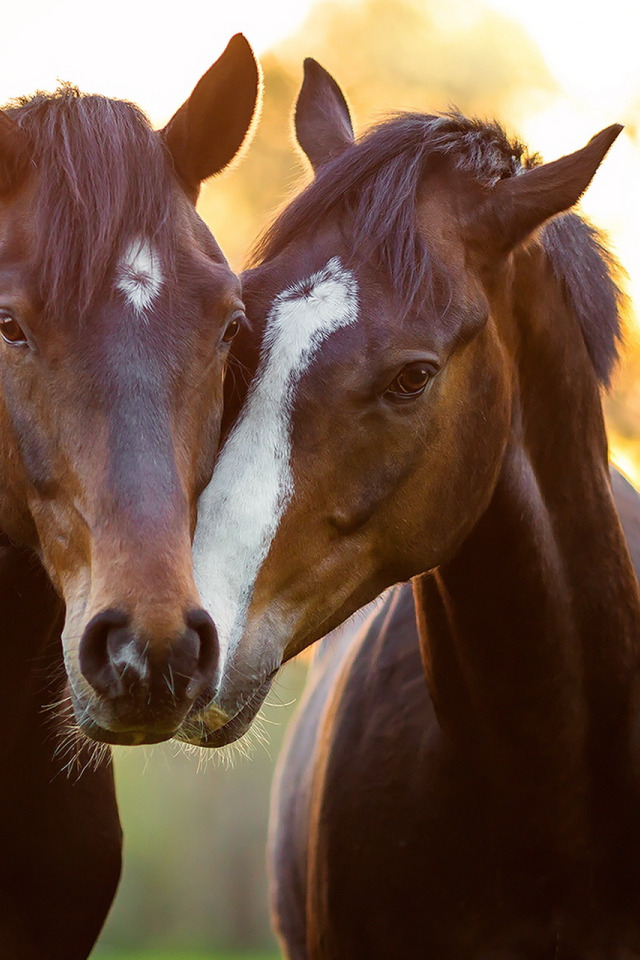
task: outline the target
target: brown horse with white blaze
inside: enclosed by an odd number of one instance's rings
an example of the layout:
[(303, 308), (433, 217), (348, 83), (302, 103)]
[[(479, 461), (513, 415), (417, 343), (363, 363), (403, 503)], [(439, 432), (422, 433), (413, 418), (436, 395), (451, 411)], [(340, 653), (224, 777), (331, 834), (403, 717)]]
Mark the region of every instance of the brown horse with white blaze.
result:
[[(620, 323), (612, 263), (595, 230), (569, 209), (578, 201), (621, 128), (605, 129), (576, 154), (538, 166), (497, 126), (457, 116), (400, 115), (354, 142), (346, 103), (334, 80), (311, 60), (296, 109), (297, 137), (316, 170), (315, 181), (286, 210), (267, 235), (258, 265), (242, 277), (247, 313), (263, 341), (256, 374), (200, 504), (195, 544), (200, 595), (219, 626), (222, 666), (216, 707), (246, 724), (272, 671), (393, 583), (415, 577), (415, 602), (429, 696), (427, 749), (422, 757), (428, 858), (421, 866), (420, 949), (443, 960), (561, 957), (606, 960), (640, 956), (640, 852), (637, 741), (640, 602), (638, 587), (612, 498), (601, 397), (615, 359)], [(346, 837), (332, 831), (330, 806), (321, 807), (309, 858), (305, 940), (296, 956), (319, 960), (396, 955), (399, 931), (391, 922), (376, 939), (357, 937), (333, 919), (350, 911), (335, 868)]]
[(10, 960), (81, 960), (89, 954), (112, 900), (120, 873), (121, 837), (108, 747), (96, 754), (83, 736), (66, 739), (67, 721), (94, 740), (115, 743), (153, 742), (170, 736), (209, 699), (217, 671), (216, 628), (202, 608), (193, 580), (190, 543), (197, 497), (209, 478), (219, 433), (224, 372), (230, 341), (244, 318), (239, 282), (194, 207), (201, 181), (225, 167), (239, 150), (252, 120), (258, 89), (258, 68), (246, 39), (237, 35), (163, 131), (155, 132), (134, 104), (81, 94), (72, 86), (14, 102), (0, 113), (0, 548), (3, 660), (0, 766), (1, 860), (0, 957)]

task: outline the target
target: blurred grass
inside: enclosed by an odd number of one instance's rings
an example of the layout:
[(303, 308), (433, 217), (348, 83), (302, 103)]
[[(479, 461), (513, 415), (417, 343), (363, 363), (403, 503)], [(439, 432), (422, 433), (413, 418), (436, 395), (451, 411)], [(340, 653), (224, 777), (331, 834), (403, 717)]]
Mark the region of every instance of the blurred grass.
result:
[[(221, 755), (214, 751), (188, 756), (176, 751), (176, 744), (161, 744), (151, 748), (120, 748), (115, 751), (118, 799), (125, 836), (124, 872), (115, 902), (91, 960), (279, 960), (278, 945), (270, 929), (265, 862), (269, 786), (287, 721), (304, 684), (307, 663), (299, 661), (286, 666), (272, 689), (257, 726), (265, 725), (260, 732), (241, 745), (253, 754), (248, 763), (237, 749), (221, 766)], [(262, 742), (267, 734), (271, 743), (266, 748)]]
[(212, 953), (173, 951), (166, 952), (150, 951), (133, 951), (118, 952), (98, 950), (92, 956), (92, 960), (281, 960), (281, 955), (273, 952), (245, 953)]

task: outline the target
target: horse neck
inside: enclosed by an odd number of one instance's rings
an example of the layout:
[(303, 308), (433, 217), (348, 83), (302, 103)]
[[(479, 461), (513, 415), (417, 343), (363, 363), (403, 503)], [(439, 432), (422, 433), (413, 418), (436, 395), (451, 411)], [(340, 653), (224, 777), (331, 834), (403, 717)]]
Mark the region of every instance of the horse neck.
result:
[(0, 723), (6, 734), (0, 747), (0, 759), (24, 734), (24, 725), (49, 719), (42, 711), (42, 704), (51, 702), (61, 695), (62, 678), (64, 674), (59, 636), (62, 624), (63, 607), (43, 568), (31, 552), (13, 544), (4, 532), (0, 530), (0, 606), (2, 610), (2, 621), (0, 625), (0, 647), (2, 651), (3, 673), (2, 697), (0, 701)]
[[(603, 419), (598, 387), (576, 321), (568, 312), (541, 249), (521, 255), (502, 333), (514, 359), (514, 411), (512, 431), (491, 503), (471, 534), (450, 562), (416, 581), (415, 592), (426, 673), (443, 733), (481, 774), (489, 789), (515, 792), (529, 803), (547, 803), (554, 786), (558, 829), (562, 829), (562, 795), (568, 800), (567, 819), (576, 824), (575, 801), (601, 785), (603, 803), (629, 775), (637, 697), (636, 675), (640, 633), (640, 607), (637, 584), (611, 495)], [(543, 302), (537, 291), (548, 291)]]

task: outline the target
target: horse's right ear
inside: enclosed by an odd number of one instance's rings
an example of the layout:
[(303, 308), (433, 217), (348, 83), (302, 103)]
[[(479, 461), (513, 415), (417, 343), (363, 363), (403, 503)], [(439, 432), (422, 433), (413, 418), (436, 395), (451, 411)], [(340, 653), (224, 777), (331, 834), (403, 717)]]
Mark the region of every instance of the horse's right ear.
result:
[(29, 148), (27, 136), (23, 131), (7, 113), (0, 111), (0, 195), (6, 194), (17, 187), (26, 173), (29, 157)]
[(535, 167), (516, 176), (501, 180), (493, 187), (481, 208), (478, 239), (483, 250), (505, 255), (548, 219), (567, 210), (576, 204), (588, 186), (602, 160), (623, 128), (615, 123), (594, 136), (585, 147), (555, 161)]
[(161, 133), (172, 156), (177, 173), (187, 189), (196, 198), (201, 182), (225, 168), (236, 155), (243, 143), (253, 117), (259, 90), (259, 70), (250, 46), (242, 34), (235, 34), (220, 57), (199, 80), (190, 97), (175, 114)]
[(295, 109), (295, 129), (298, 142), (316, 172), (323, 165), (338, 156), (355, 141), (349, 109), (343, 93), (336, 81), (321, 65), (311, 58), (304, 60), (304, 78)]

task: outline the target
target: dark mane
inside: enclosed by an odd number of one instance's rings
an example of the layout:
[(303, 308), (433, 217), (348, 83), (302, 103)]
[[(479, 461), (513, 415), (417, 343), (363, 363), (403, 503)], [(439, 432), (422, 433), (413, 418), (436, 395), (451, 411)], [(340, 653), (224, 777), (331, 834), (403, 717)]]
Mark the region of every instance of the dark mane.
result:
[[(321, 169), (312, 183), (293, 200), (262, 237), (254, 252), (253, 263), (274, 258), (310, 225), (331, 213), (351, 213), (354, 226), (353, 247), (359, 258), (364, 257), (385, 272), (396, 297), (410, 308), (425, 291), (424, 277), (435, 271), (429, 251), (419, 230), (416, 214), (419, 188), (431, 160), (446, 156), (457, 169), (467, 171), (486, 187), (538, 164), (538, 155), (529, 155), (519, 141), (510, 139), (499, 124), (467, 117), (454, 112), (442, 115), (400, 114), (375, 126), (351, 148)], [(578, 318), (591, 360), (601, 382), (609, 382), (620, 338), (620, 292), (616, 283), (617, 265), (596, 230), (574, 213), (555, 219), (544, 228), (542, 238), (555, 273), (565, 290), (568, 304)]]
[(578, 214), (570, 212), (550, 220), (544, 227), (542, 239), (555, 274), (564, 289), (568, 305), (578, 319), (589, 355), (599, 380), (605, 385), (609, 385), (622, 339), (621, 318), (624, 296), (618, 284), (622, 269), (614, 256), (606, 246), (601, 233)]
[(55, 318), (78, 316), (87, 310), (112, 272), (124, 246), (135, 237), (153, 241), (170, 273), (172, 261), (171, 230), (173, 186), (172, 166), (160, 137), (154, 133), (142, 112), (132, 103), (82, 93), (67, 83), (51, 94), (39, 92), (32, 97), (11, 102), (5, 109), (29, 136), (33, 161), (39, 172), (36, 219), (38, 236), (35, 258), (41, 296), (47, 313)]

